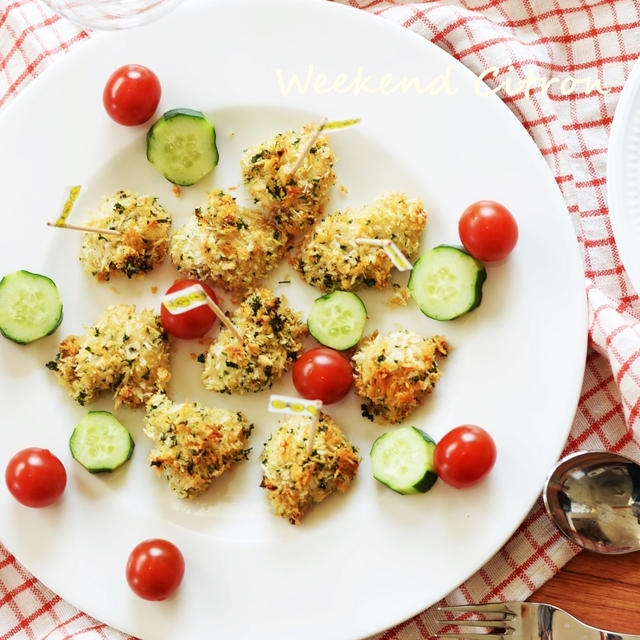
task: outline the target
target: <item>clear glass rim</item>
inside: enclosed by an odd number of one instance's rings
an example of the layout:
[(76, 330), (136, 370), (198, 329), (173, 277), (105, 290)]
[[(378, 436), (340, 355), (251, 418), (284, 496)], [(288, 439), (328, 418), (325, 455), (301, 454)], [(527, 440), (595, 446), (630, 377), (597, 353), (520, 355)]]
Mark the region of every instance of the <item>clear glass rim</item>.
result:
[(115, 30), (128, 28), (148, 23), (163, 16), (180, 4), (184, 0), (146, 0), (142, 1), (122, 0), (43, 0), (48, 7), (81, 27), (100, 30)]

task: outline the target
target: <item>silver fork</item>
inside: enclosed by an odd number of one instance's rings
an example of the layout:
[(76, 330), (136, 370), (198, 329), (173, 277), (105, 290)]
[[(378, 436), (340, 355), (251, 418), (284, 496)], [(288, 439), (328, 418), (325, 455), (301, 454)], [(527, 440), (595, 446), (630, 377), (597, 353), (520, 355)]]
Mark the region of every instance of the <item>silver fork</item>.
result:
[(498, 603), (438, 607), (438, 611), (449, 615), (440, 617), (436, 622), (444, 627), (435, 636), (442, 638), (458, 638), (465, 640), (563, 640), (640, 640), (640, 635), (624, 634), (603, 630), (583, 623), (563, 610), (549, 604), (525, 602), (504, 602)]

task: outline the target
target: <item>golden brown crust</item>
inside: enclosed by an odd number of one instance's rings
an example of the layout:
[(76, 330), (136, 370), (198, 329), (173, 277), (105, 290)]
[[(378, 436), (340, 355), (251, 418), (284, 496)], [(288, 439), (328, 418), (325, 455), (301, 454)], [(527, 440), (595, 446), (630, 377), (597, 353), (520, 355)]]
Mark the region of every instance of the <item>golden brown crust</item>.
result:
[(320, 134), (306, 154), (300, 166), (292, 173), (305, 147), (317, 129), (317, 125), (311, 124), (304, 127), (302, 131), (286, 131), (246, 150), (241, 160), (241, 167), (244, 183), (256, 205), (269, 214), (276, 225), (287, 233), (294, 234), (306, 231), (320, 216), (336, 178), (333, 168), (335, 157), (329, 146), (327, 136)]
[(212, 191), (202, 206), (197, 209), (186, 224), (172, 234), (169, 249), (172, 262), (185, 275), (202, 280), (210, 279), (213, 284), (233, 294), (234, 301), (241, 299), (278, 265), (288, 247), (289, 237), (264, 216), (257, 212), (240, 207), (232, 196), (222, 191)]
[(208, 489), (213, 481), (238, 462), (246, 459), (249, 453), (248, 439), (253, 427), (242, 412), (206, 407), (196, 402), (179, 404), (172, 402), (164, 393), (153, 395), (147, 404), (144, 425), (144, 433), (154, 441), (154, 447), (149, 455), (149, 463), (168, 481), (171, 491), (181, 498), (193, 498)]
[(84, 336), (67, 336), (59, 345), (55, 360), (48, 363), (47, 367), (55, 371), (59, 382), (68, 390), (70, 395), (81, 405), (88, 404), (105, 391), (114, 391), (115, 408), (121, 405), (132, 407), (144, 406), (148, 398), (156, 392), (165, 390), (170, 380), (170, 350), (168, 340), (156, 313), (147, 309), (137, 312), (134, 305), (119, 304), (108, 307), (95, 324), (90, 327)]
[(422, 234), (426, 224), (427, 216), (419, 199), (410, 199), (402, 193), (388, 193), (359, 209), (348, 209), (332, 213), (322, 218), (305, 238), (290, 262), (306, 282), (325, 292), (333, 290), (353, 291), (365, 286), (382, 289), (388, 285), (391, 279), (392, 263), (382, 248), (356, 243), (357, 238), (392, 240), (409, 260), (417, 254)]
[(312, 506), (322, 501), (336, 491), (346, 492), (355, 476), (360, 462), (360, 457), (357, 448), (350, 443), (341, 429), (330, 416), (321, 413), (316, 430), (312, 452), (308, 454), (308, 441), (311, 419), (293, 417), (283, 422), (271, 436), (265, 445), (261, 458), (263, 477), (261, 486), (267, 490), (267, 496), (276, 515), (287, 519), (293, 524), (299, 524)]
[(303, 350), (302, 338), (307, 334), (307, 328), (299, 314), (290, 308), (285, 297), (277, 295), (265, 288), (257, 288), (249, 294), (230, 316), (230, 320), (242, 336), (241, 341), (226, 327), (221, 328), (218, 338), (211, 344), (206, 355), (202, 378), (204, 386), (209, 390), (227, 393), (242, 393), (262, 391), (271, 387)]
[(436, 336), (427, 339), (408, 330), (403, 330), (381, 335), (376, 331), (363, 339), (353, 356), (354, 368), (354, 386), (356, 393), (366, 401), (362, 412), (370, 418), (379, 418), (383, 421), (394, 424), (402, 422), (421, 405), (427, 395), (432, 392), (441, 375), (436, 358), (438, 355), (446, 357), (449, 348), (443, 336)]
[(169, 234), (171, 227), (171, 216), (154, 196), (141, 196), (129, 191), (121, 190), (104, 200), (98, 209), (92, 214), (88, 226), (119, 231), (120, 235), (109, 235), (91, 232), (85, 234), (80, 254), (80, 261), (87, 272), (100, 282), (107, 281), (120, 273), (129, 277), (146, 273), (162, 263), (167, 255)]

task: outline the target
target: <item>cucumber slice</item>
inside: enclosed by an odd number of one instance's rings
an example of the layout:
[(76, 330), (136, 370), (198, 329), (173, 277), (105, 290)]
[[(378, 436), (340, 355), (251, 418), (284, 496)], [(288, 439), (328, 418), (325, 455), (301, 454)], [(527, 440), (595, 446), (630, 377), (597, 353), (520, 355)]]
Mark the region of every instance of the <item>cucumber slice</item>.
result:
[(134, 442), (132, 437), (125, 427), (108, 411), (90, 411), (76, 426), (70, 438), (69, 445), (73, 458), (88, 470), (93, 473), (112, 471), (122, 465), (131, 457), (134, 447)]
[(310, 333), (319, 343), (337, 350), (344, 350), (352, 347), (358, 343), (362, 336), (367, 317), (366, 307), (360, 298), (352, 292), (338, 291), (333, 291), (314, 300), (308, 317), (307, 324)]
[(63, 305), (57, 288), (54, 282), (46, 276), (24, 270), (20, 270), (4, 276), (0, 282), (0, 333), (10, 340), (20, 344), (27, 344), (49, 335), (55, 331), (62, 321)]
[(483, 264), (461, 248), (447, 245), (439, 245), (421, 256), (414, 264), (408, 283), (408, 288), (421, 311), (427, 316), (437, 320), (451, 320), (468, 312), (480, 305), (482, 297), (482, 288), (486, 278), (486, 270)]
[(433, 486), (438, 477), (435, 471), (434, 460), (435, 443), (427, 434), (413, 426), (406, 426), (386, 433), (378, 437), (374, 442), (370, 452), (370, 456), (374, 478), (398, 493), (405, 494), (425, 493)]
[(211, 171), (218, 164), (218, 154), (215, 128), (202, 112), (182, 108), (167, 111), (152, 125), (147, 135), (147, 158), (166, 179), (175, 184), (182, 186), (193, 185)]

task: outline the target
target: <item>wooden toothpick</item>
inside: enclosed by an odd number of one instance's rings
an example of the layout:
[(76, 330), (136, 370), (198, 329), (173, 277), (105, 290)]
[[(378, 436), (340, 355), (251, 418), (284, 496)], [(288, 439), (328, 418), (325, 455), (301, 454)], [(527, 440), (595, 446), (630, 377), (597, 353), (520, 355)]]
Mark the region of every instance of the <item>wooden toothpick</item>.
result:
[(290, 171), (289, 175), (290, 179), (298, 170), (302, 164), (306, 156), (326, 126), (328, 121), (329, 120), (325, 117), (315, 132), (309, 140), (303, 149), (298, 158), (292, 170)]
[(312, 453), (314, 448), (316, 432), (320, 417), (320, 412), (322, 405), (322, 401), (314, 401), (315, 410), (311, 418), (311, 423), (309, 428), (308, 445), (307, 452), (310, 457)]
[(195, 283), (185, 288), (170, 292), (164, 295), (162, 299), (162, 305), (171, 314), (178, 315), (187, 312), (196, 307), (205, 306), (209, 307), (220, 321), (229, 329), (238, 340), (242, 341), (242, 336), (224, 312), (219, 306), (207, 293), (200, 283)]
[(228, 317), (218, 305), (207, 295), (206, 298), (206, 303), (209, 308), (214, 312), (219, 319), (233, 334), (239, 341), (243, 340), (242, 336), (238, 330)]
[(311, 456), (313, 451), (318, 422), (320, 419), (320, 414), (323, 404), (321, 400), (315, 400), (303, 399), (296, 397), (276, 394), (272, 394), (269, 399), (268, 410), (269, 412), (300, 416), (309, 417), (311, 421), (309, 429), (307, 448), (307, 455)]
[(391, 241), (387, 239), (367, 238), (360, 237), (355, 239), (356, 244), (362, 244), (383, 247), (387, 247), (390, 245)]
[(122, 234), (120, 231), (112, 229), (103, 229), (99, 228), (65, 223), (63, 224), (58, 224), (50, 222), (46, 222), (47, 226), (64, 229), (93, 233), (97, 233), (103, 235), (108, 235), (121, 236)]
[(402, 271), (410, 270), (413, 267), (410, 261), (395, 244), (392, 240), (388, 239), (366, 238), (361, 237), (355, 239), (355, 243), (358, 244), (376, 246), (382, 248), (395, 267)]

